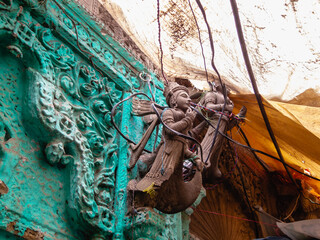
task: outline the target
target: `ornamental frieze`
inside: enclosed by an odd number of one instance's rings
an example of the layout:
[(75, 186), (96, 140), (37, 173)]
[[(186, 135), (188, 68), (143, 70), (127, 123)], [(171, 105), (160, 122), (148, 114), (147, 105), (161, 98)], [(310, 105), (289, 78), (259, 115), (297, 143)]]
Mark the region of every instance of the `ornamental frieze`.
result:
[[(115, 113), (111, 112), (115, 105), (130, 95), (141, 91), (155, 98), (157, 103), (164, 105), (163, 84), (142, 64), (129, 55), (120, 45), (109, 36), (101, 36), (99, 25), (93, 21), (84, 21), (90, 17), (75, 3), (55, 0), (45, 1), (28, 0), (12, 1), (0, 0), (0, 114), (0, 238), (13, 234), (28, 239), (123, 239), (138, 225), (133, 222), (129, 223), (131, 218), (128, 208), (128, 182), (138, 174), (137, 170), (129, 167), (131, 151), (130, 144), (117, 133), (115, 125), (130, 138), (136, 141), (142, 137), (144, 130), (148, 128), (148, 122), (132, 113), (132, 102), (126, 102), (118, 106)], [(181, 226), (174, 223), (182, 220), (180, 215), (168, 218), (165, 214), (148, 209), (141, 209), (139, 214), (134, 219), (148, 220), (147, 227), (153, 230), (155, 235), (168, 236), (180, 231)], [(146, 146), (149, 150), (160, 141), (160, 135), (153, 132)], [(138, 227), (135, 236), (139, 236)]]

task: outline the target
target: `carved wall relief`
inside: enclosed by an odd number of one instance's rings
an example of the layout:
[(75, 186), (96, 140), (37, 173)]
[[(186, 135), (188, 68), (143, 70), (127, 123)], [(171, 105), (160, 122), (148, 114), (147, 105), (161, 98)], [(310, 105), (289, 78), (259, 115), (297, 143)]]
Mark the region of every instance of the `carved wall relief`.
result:
[[(10, 1), (0, 0), (0, 55), (8, 54), (17, 61), (11, 66), (0, 63), (0, 74), (4, 74), (6, 67), (10, 71), (19, 63), (20, 76), (9, 73), (1, 77), (0, 108), (0, 157), (1, 187), (8, 186), (8, 190), (0, 192), (5, 204), (0, 203), (0, 229), (6, 230), (20, 236), (30, 233), (36, 233), (49, 239), (54, 239), (55, 234), (60, 239), (122, 239), (126, 229), (127, 196), (129, 145), (119, 137), (111, 123), (111, 111), (114, 105), (129, 94), (142, 91), (152, 95), (147, 81), (139, 78), (140, 72), (151, 75), (151, 88), (159, 103), (164, 103), (162, 92), (163, 84), (140, 63), (135, 61), (123, 48), (108, 36), (104, 38), (98, 34), (101, 28), (93, 22), (86, 22), (82, 19), (88, 19), (75, 3), (71, 2), (67, 4), (59, 0), (40, 2), (33, 0)], [(131, 127), (127, 134), (137, 139), (142, 135), (141, 129), (147, 127), (142, 119), (131, 115), (131, 104), (119, 107), (114, 117), (117, 124), (124, 131)], [(152, 212), (153, 216), (157, 216), (159, 226), (151, 224), (153, 228), (162, 233), (166, 216)], [(156, 134), (152, 133), (152, 142), (160, 142)], [(171, 220), (172, 226), (182, 217)], [(179, 207), (178, 212), (185, 207)], [(143, 211), (142, 216), (148, 216)]]
[[(1, 47), (5, 48), (15, 56), (21, 58), (26, 68), (24, 81), (21, 86), (24, 92), (23, 116), (26, 133), (43, 146), (43, 152), (48, 163), (59, 168), (65, 168), (70, 170), (70, 179), (68, 203), (72, 221), (80, 222), (86, 227), (88, 235), (98, 233), (104, 236), (110, 236), (114, 233), (115, 215), (114, 211), (115, 173), (118, 162), (117, 153), (118, 149), (117, 140), (110, 122), (110, 111), (114, 103), (122, 97), (122, 89), (119, 85), (121, 81), (127, 86), (131, 84), (129, 80), (135, 78), (134, 73), (128, 67), (123, 64), (116, 53), (111, 54), (107, 49), (80, 25), (73, 29), (72, 20), (58, 6), (63, 3), (47, 2), (47, 7), (52, 7), (62, 14), (58, 18), (64, 22), (57, 22), (55, 18), (47, 17), (46, 21), (69, 27), (69, 31), (78, 31), (81, 41), (88, 41), (82, 47), (96, 52), (101, 58), (108, 57), (100, 63), (107, 64), (111, 77), (120, 76), (121, 80), (112, 82), (109, 77), (102, 77), (101, 73), (96, 64), (89, 64), (61, 40), (53, 35), (51, 29), (45, 27), (31, 16), (28, 6), (45, 9), (36, 2), (26, 2), (24, 6), (10, 2), (1, 4), (2, 8), (10, 12), (0, 12), (0, 29)], [(10, 137), (10, 131), (5, 122), (1, 121), (0, 127), (1, 137), (1, 156), (5, 155), (4, 144)], [(116, 121), (121, 121), (119, 113), (116, 117)], [(43, 20), (43, 15), (37, 19)], [(112, 68), (109, 64), (116, 64)], [(75, 43), (74, 38), (71, 43)], [(118, 87), (114, 83), (118, 83)]]

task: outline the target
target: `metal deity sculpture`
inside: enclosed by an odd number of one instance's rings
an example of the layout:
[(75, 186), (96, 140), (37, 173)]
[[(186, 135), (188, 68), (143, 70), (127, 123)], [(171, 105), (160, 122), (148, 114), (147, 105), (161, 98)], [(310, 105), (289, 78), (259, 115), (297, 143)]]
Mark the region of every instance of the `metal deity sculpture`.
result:
[[(204, 96), (200, 101), (200, 104), (206, 108), (210, 109), (215, 111), (208, 112), (209, 118), (211, 123), (216, 128), (209, 127), (204, 138), (201, 143), (204, 151), (204, 157), (205, 161), (209, 161), (210, 165), (206, 171), (206, 178), (218, 178), (222, 175), (218, 167), (218, 162), (219, 158), (222, 148), (224, 137), (220, 134), (214, 134), (218, 131), (224, 133), (227, 126), (229, 120), (229, 116), (232, 112), (234, 106), (232, 101), (227, 97), (225, 98), (222, 92), (222, 85), (215, 86), (214, 84), (211, 84), (211, 91), (207, 92)], [(219, 118), (221, 118), (220, 122), (218, 126)], [(217, 127), (219, 128), (216, 130)]]
[(201, 111), (203, 109), (208, 117), (208, 122), (204, 121), (197, 126), (192, 132), (193, 136), (201, 135), (207, 125), (208, 127), (202, 140), (201, 139), (201, 144), (203, 151), (203, 158), (206, 165), (203, 175), (204, 181), (206, 183), (212, 183), (215, 179), (220, 178), (222, 174), (218, 167), (220, 155), (222, 151), (225, 138), (224, 135), (227, 130), (230, 130), (240, 122), (244, 121), (246, 113), (246, 109), (243, 105), (243, 107), (237, 116), (233, 115), (232, 112), (234, 105), (227, 95), (227, 93), (223, 94), (223, 87), (219, 84), (216, 85), (214, 82), (210, 82), (211, 90), (205, 93), (200, 99), (199, 104), (194, 104), (200, 107)]
[[(137, 207), (153, 207), (165, 213), (173, 213), (180, 212), (186, 209), (194, 203), (198, 196), (202, 187), (201, 172), (203, 168), (203, 164), (200, 158), (194, 153), (189, 150), (187, 139), (183, 138), (192, 128), (194, 119), (196, 113), (191, 110), (190, 105), (191, 100), (189, 96), (187, 88), (174, 82), (170, 82), (165, 88), (164, 95), (169, 108), (162, 109), (158, 110), (154, 108), (160, 119), (155, 118), (151, 125), (151, 130), (160, 121), (164, 124), (163, 129), (161, 142), (154, 153), (143, 156), (143, 161), (149, 165), (149, 171), (139, 180), (135, 179), (128, 183), (128, 189), (133, 192), (135, 205)], [(183, 164), (185, 159), (191, 160), (194, 164), (193, 168), (197, 170), (191, 181), (185, 182), (183, 179)], [(143, 109), (141, 105), (135, 110), (138, 114), (142, 115), (150, 111), (147, 106)], [(146, 133), (142, 142), (146, 143), (146, 139), (150, 133), (150, 129)], [(132, 168), (137, 158), (136, 156), (134, 161), (132, 157), (130, 167)], [(132, 147), (136, 150), (136, 145)], [(157, 111), (161, 111), (161, 114)]]

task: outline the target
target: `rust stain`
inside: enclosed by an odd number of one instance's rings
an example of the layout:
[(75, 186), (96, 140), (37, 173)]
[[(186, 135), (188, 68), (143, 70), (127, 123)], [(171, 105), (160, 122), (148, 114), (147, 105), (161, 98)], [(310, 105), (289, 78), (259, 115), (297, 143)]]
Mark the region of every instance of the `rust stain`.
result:
[(16, 236), (18, 233), (19, 232), (15, 230), (15, 226), (16, 222), (14, 221), (12, 222), (10, 222), (7, 226), (6, 231), (11, 232), (13, 232)]
[(41, 232), (32, 230), (32, 229), (27, 228), (23, 236), (24, 239), (29, 240), (40, 240), (44, 239), (44, 234)]
[(4, 194), (7, 194), (9, 190), (5, 183), (1, 180), (0, 181), (0, 196)]
[[(24, 239), (29, 240), (43, 240), (44, 238), (44, 233), (43, 233), (39, 231), (35, 231), (29, 228), (27, 228), (24, 233), (22, 237)], [(17, 236), (19, 236), (21, 237), (19, 234), (19, 233), (20, 232), (15, 229), (16, 221), (13, 221), (8, 224), (6, 228), (6, 231), (11, 232)]]

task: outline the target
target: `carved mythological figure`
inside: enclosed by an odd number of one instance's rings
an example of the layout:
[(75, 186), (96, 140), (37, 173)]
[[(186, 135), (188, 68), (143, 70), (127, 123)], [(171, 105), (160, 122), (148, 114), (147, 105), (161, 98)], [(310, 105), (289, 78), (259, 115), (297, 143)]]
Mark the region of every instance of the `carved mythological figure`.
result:
[[(155, 207), (161, 211), (171, 213), (182, 211), (191, 205), (196, 199), (200, 192), (202, 186), (200, 176), (203, 165), (199, 157), (189, 150), (187, 140), (177, 134), (188, 135), (188, 132), (192, 127), (195, 114), (190, 108), (190, 104), (191, 100), (189, 96), (187, 88), (176, 83), (170, 83), (166, 87), (164, 93), (167, 103), (170, 108), (164, 109), (161, 114), (161, 119), (164, 124), (161, 142), (157, 149), (156, 154), (151, 154), (151, 158), (155, 159), (148, 173), (139, 181), (134, 180), (129, 183), (129, 190), (137, 191), (136, 195), (140, 193), (146, 192), (150, 193), (151, 197), (146, 194), (142, 194), (145, 196), (137, 196), (139, 204), (147, 206)], [(182, 171), (184, 159), (192, 159), (196, 166), (196, 174), (190, 182), (183, 182)]]
[[(214, 111), (208, 112), (211, 124), (221, 132), (224, 133), (228, 124), (229, 120), (229, 116), (232, 112), (234, 106), (232, 101), (228, 97), (224, 98), (221, 85), (216, 86), (212, 83), (211, 91), (207, 92), (204, 96), (200, 101), (200, 105), (204, 106), (204, 107)], [(215, 138), (216, 129), (209, 126), (205, 136), (201, 143), (203, 149), (204, 155), (203, 157), (206, 162), (208, 158), (209, 167), (208, 165), (204, 176), (208, 179), (213, 178), (217, 178), (221, 177), (221, 173), (218, 167), (219, 157), (221, 153), (224, 138), (221, 134), (217, 134)], [(218, 127), (219, 118), (221, 117), (220, 123)]]

